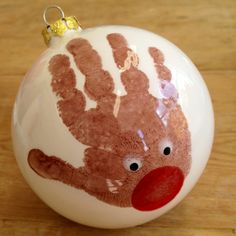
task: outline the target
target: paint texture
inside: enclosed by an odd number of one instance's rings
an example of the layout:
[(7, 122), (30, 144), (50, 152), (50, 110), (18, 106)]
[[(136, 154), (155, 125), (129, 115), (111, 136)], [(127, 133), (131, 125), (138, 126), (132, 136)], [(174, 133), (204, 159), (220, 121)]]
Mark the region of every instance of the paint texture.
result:
[[(191, 153), (190, 136), (186, 119), (178, 102), (178, 93), (175, 87), (171, 82), (172, 77), (171, 72), (164, 64), (164, 54), (158, 49), (153, 47), (147, 48), (153, 61), (153, 65), (156, 69), (157, 77), (161, 82), (162, 99), (158, 99), (149, 93), (149, 80), (146, 74), (138, 68), (139, 60), (138, 55), (131, 49), (123, 34), (113, 33), (106, 36), (112, 51), (114, 61), (120, 72), (120, 78), (127, 94), (121, 96), (115, 93), (115, 85), (110, 73), (103, 68), (102, 59), (85, 38), (75, 38), (66, 45), (67, 50), (73, 57), (78, 69), (85, 77), (84, 91), (77, 90), (75, 73), (71, 67), (68, 55), (59, 54), (52, 57), (49, 63), (49, 70), (52, 77), (51, 82), (52, 92), (58, 96), (57, 108), (62, 121), (77, 141), (88, 146), (84, 153), (84, 166), (77, 168), (65, 162), (63, 158), (45, 154), (42, 150), (36, 149), (29, 150), (28, 161), (31, 168), (39, 175), (47, 179), (52, 179), (85, 191), (89, 194), (104, 202), (121, 207), (133, 207), (142, 211), (148, 211), (160, 208), (168, 203), (178, 194), (189, 171), (191, 164)], [(97, 102), (97, 106), (85, 111), (86, 103), (84, 92), (91, 99)], [(163, 151), (169, 147), (170, 153)]]

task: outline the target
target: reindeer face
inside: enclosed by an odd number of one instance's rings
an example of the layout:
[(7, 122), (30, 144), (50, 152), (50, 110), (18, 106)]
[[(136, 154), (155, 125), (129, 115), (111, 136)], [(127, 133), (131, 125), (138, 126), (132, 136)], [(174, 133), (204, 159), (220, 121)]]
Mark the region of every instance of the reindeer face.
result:
[(100, 187), (99, 198), (107, 202), (122, 206), (131, 206), (144, 211), (157, 209), (163, 206), (174, 198), (181, 188), (185, 177), (188, 173), (190, 165), (190, 159), (189, 152), (190, 148), (189, 133), (187, 129), (187, 125), (179, 106), (175, 107), (175, 110), (169, 114), (168, 125), (164, 124), (156, 113), (146, 106), (141, 117), (138, 113), (136, 109), (129, 114), (125, 108), (124, 113), (127, 118), (123, 121), (122, 114), (118, 114), (118, 118), (121, 122), (120, 127), (123, 131), (114, 143), (114, 147), (109, 152), (109, 157), (97, 161), (101, 161), (103, 168), (96, 173), (96, 160), (91, 153), (87, 160), (93, 160), (95, 163), (89, 163), (87, 167), (97, 176), (103, 176), (101, 182), (106, 184), (107, 191), (104, 194), (104, 189)]
[[(78, 69), (86, 78), (83, 92), (76, 88), (76, 78), (67, 55), (58, 54), (50, 59), (49, 70), (52, 76), (51, 85), (53, 93), (58, 96), (57, 108), (64, 124), (77, 141), (89, 147), (85, 150), (84, 166), (75, 168), (58, 157), (48, 156), (38, 149), (33, 149), (29, 152), (28, 159), (29, 164), (34, 171), (44, 178), (58, 180), (64, 183), (85, 191), (91, 195), (107, 203), (122, 207), (133, 207), (142, 211), (150, 211), (161, 207), (168, 203), (178, 194), (189, 171), (191, 162), (190, 153), (190, 135), (185, 117), (178, 103), (178, 92), (171, 82), (171, 72), (164, 64), (164, 55), (156, 48), (151, 47), (147, 49), (153, 61), (153, 65), (156, 69), (157, 75), (161, 82), (162, 98), (155, 98), (149, 91), (149, 80), (144, 72), (138, 69), (139, 59), (135, 52), (131, 50), (125, 38), (120, 34), (113, 33), (106, 36), (112, 50), (114, 60), (120, 71), (120, 78), (126, 92), (123, 96), (114, 93), (114, 82), (109, 72), (103, 69), (101, 58), (86, 39), (78, 38), (71, 40), (66, 47), (68, 51), (73, 57)], [(84, 93), (91, 99), (97, 102), (97, 107), (85, 110), (86, 101)]]
[[(170, 115), (168, 126), (162, 124), (155, 113), (148, 114), (146, 122), (143, 116), (137, 124), (136, 141), (137, 148), (126, 148), (126, 152), (121, 151), (122, 163), (126, 171), (126, 179), (123, 180), (126, 184), (123, 189), (123, 193), (120, 192), (121, 195), (128, 195), (128, 197), (131, 201), (131, 205), (137, 209), (142, 210), (153, 210), (161, 207), (174, 198), (181, 188), (185, 177), (189, 169), (190, 163), (189, 148), (190, 150), (189, 134), (186, 126), (183, 122), (183, 116), (178, 107), (175, 111), (175, 116)], [(130, 139), (127, 143), (132, 143), (134, 139)], [(127, 188), (130, 191), (127, 193)]]

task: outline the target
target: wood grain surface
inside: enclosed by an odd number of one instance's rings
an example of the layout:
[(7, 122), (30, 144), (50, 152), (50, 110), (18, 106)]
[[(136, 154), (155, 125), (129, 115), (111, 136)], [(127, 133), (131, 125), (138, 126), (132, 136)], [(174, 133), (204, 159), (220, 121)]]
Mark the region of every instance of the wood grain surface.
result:
[[(0, 0), (0, 7), (0, 232), (1, 236), (18, 235), (22, 236), (29, 235), (49, 236), (74, 235), (141, 235), (145, 236), (154, 235), (174, 236), (197, 235), (231, 236), (236, 235), (236, 0), (184, 0), (178, 1), (165, 0), (161, 1), (149, 0), (142, 1), (136, 0), (71, 0), (63, 1), (39, 0), (35, 1), (23, 0)], [(32, 191), (24, 180), (17, 166), (12, 149), (10, 126), (12, 107), (21, 79), (33, 62), (46, 47), (41, 36), (41, 31), (43, 27), (42, 14), (44, 8), (51, 3), (56, 3), (61, 6), (68, 15), (77, 15), (84, 28), (108, 24), (119, 24), (135, 26), (155, 32), (165, 37), (177, 45), (190, 57), (200, 70), (209, 89), (213, 102), (216, 122), (215, 139), (212, 153), (206, 169), (198, 183), (189, 195), (175, 208), (161, 217), (149, 223), (132, 228), (120, 230), (103, 230), (91, 228), (74, 223), (60, 216), (44, 204)]]

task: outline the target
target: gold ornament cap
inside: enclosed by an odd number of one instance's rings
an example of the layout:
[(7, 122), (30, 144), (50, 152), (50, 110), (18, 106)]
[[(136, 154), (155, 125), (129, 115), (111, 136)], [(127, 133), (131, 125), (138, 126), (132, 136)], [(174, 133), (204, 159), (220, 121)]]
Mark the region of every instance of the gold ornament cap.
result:
[[(43, 29), (42, 34), (44, 38), (45, 43), (48, 45), (51, 39), (56, 36), (56, 37), (60, 37), (64, 36), (65, 32), (69, 30), (77, 30), (80, 28), (80, 24), (76, 17), (74, 16), (65, 17), (63, 10), (59, 6), (55, 5), (50, 5), (52, 6), (48, 6), (44, 11), (43, 16), (43, 18), (47, 28)], [(49, 9), (55, 9), (59, 11), (61, 16), (61, 18), (53, 23), (49, 23), (47, 19), (47, 14)]]

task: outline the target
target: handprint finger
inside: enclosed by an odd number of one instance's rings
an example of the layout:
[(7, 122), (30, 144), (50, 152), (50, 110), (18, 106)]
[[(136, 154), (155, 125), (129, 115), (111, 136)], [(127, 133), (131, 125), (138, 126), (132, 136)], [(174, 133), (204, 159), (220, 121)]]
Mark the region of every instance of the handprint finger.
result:
[(170, 71), (164, 64), (164, 57), (161, 51), (158, 49), (154, 47), (150, 47), (149, 50), (149, 52), (153, 59), (156, 70), (158, 75), (161, 80), (161, 91), (164, 97), (173, 101), (176, 102), (178, 98), (178, 92), (173, 83), (171, 83), (172, 76)]
[(169, 121), (169, 116), (172, 110), (175, 110), (176, 106), (177, 106), (178, 92), (174, 85), (171, 81), (172, 77), (170, 70), (164, 65), (164, 56), (162, 52), (158, 49), (154, 47), (150, 47), (149, 49), (149, 53), (153, 59), (154, 63), (158, 76), (161, 80), (161, 92), (163, 96), (163, 98), (159, 101), (159, 105), (156, 110), (164, 125), (166, 126)]
[(53, 91), (61, 98), (57, 103), (60, 115), (62, 119), (64, 124), (69, 128), (74, 124), (78, 117), (84, 112), (85, 106), (85, 99), (83, 93), (76, 88), (76, 80), (74, 72), (70, 66), (69, 58), (65, 55), (59, 54), (51, 58), (49, 65), (49, 70), (52, 75), (52, 79), (51, 84)]
[(67, 178), (70, 179), (71, 172), (73, 169), (72, 165), (67, 164), (62, 160), (56, 157), (52, 156), (48, 156), (38, 149), (31, 149), (28, 155), (28, 162), (30, 166), (36, 173), (45, 178), (50, 179), (62, 180), (64, 182)]
[(82, 38), (78, 38), (69, 42), (67, 46), (68, 51), (73, 55), (77, 66), (81, 72), (85, 75), (86, 79), (85, 84), (85, 91), (91, 99), (98, 100), (106, 96), (110, 96), (112, 94), (114, 87), (114, 83), (112, 78), (108, 71), (102, 70), (102, 64), (101, 59), (97, 52), (95, 51), (87, 40)]
[(119, 69), (120, 69), (121, 73), (121, 79), (124, 86), (128, 94), (131, 93), (147, 92), (149, 85), (147, 76), (141, 71), (137, 69), (139, 61), (137, 54), (130, 48), (129, 49), (128, 44), (125, 38), (120, 34), (116, 33), (112, 33), (107, 36), (108, 41), (113, 51), (113, 56), (116, 64)]
[(164, 65), (164, 57), (161, 51), (158, 49), (154, 47), (150, 47), (149, 50), (150, 55), (152, 56), (157, 73), (158, 74), (160, 79), (170, 81), (171, 79), (171, 73), (169, 69)]
[(44, 178), (57, 180), (66, 184), (68, 184), (77, 188), (81, 188), (86, 180), (86, 178), (84, 175), (82, 168), (76, 168), (72, 166), (72, 165), (57, 157), (53, 156), (49, 156), (43, 153), (41, 150), (37, 149), (33, 149), (29, 151), (28, 156), (28, 161), (29, 165), (32, 169), (34, 171), (39, 175)]

